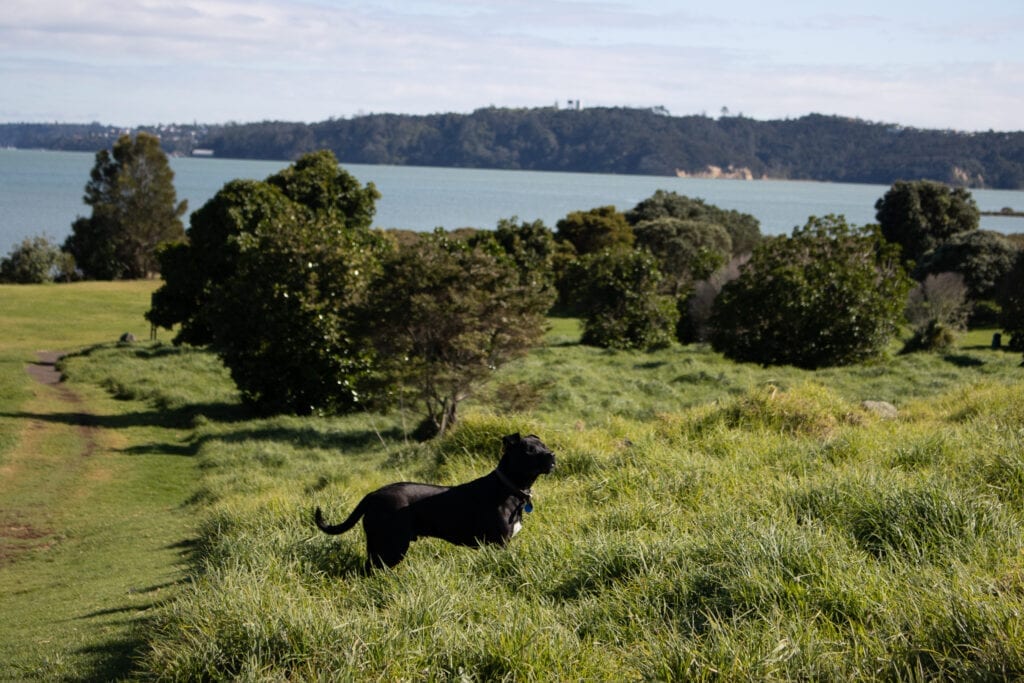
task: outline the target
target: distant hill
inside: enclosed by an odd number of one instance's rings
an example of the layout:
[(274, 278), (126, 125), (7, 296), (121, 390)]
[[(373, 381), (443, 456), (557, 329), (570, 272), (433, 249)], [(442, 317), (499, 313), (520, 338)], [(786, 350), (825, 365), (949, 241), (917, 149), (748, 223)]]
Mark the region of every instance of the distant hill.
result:
[[(741, 117), (671, 116), (661, 110), (616, 108), (564, 109), (552, 108), (523, 109), (484, 108), (469, 114), (402, 115), (376, 114), (313, 123), (275, 122), (216, 125), (176, 125), (138, 128), (159, 134), (167, 153), (188, 155), (199, 149), (212, 151), (215, 157), (289, 160), (314, 149), (329, 148), (345, 163), (437, 166), (631, 174), (790, 179), (887, 184), (899, 179), (933, 179), (960, 186), (1024, 189), (1024, 132), (967, 133), (945, 130), (925, 130), (814, 113), (797, 119), (762, 121)], [(125, 130), (98, 124), (0, 124), (0, 146), (93, 151), (110, 145)]]

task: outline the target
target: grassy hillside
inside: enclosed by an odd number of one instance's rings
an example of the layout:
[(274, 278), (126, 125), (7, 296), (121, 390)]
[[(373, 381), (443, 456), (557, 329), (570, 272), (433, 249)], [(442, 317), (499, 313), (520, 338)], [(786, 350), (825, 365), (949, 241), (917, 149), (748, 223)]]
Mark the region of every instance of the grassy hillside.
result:
[[(699, 346), (647, 354), (611, 352), (579, 346), (576, 323), (558, 319), (545, 347), (500, 372), (468, 408), (458, 429), (440, 443), (416, 444), (403, 436), (419, 415), (252, 419), (239, 408), (224, 370), (206, 353), (157, 345), (102, 345), (66, 359), (69, 386), (116, 410), (122, 422), (152, 422), (146, 435), (124, 430), (124, 449), (176, 457), (196, 465), (184, 512), (199, 528), (189, 556), (188, 581), (161, 597), (136, 632), (137, 675), (161, 679), (334, 680), (456, 679), (487, 680), (791, 679), (998, 679), (1024, 676), (1024, 636), (1018, 618), (1024, 607), (1024, 375), (1019, 356), (986, 349), (987, 335), (968, 337), (954, 354), (895, 357), (862, 367), (814, 372), (736, 365)], [(409, 479), (456, 483), (493, 469), (500, 436), (515, 431), (537, 433), (558, 453), (558, 469), (535, 484), (534, 510), (509, 548), (472, 551), (429, 539), (417, 541), (397, 570), (362, 575), (362, 531), (329, 538), (312, 529), (311, 510), (320, 504), (332, 520), (346, 514), (366, 491), (389, 481)], [(865, 398), (890, 401), (900, 409), (897, 419), (884, 419), (860, 405)]]

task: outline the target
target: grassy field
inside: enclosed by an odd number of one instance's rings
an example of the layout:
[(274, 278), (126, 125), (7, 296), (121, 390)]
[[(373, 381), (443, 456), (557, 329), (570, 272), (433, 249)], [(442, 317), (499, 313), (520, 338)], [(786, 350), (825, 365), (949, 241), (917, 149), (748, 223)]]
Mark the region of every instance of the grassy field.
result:
[(148, 327), (142, 317), (155, 282), (108, 284), (95, 283), (55, 286), (0, 286), (0, 616), (0, 680), (109, 680), (126, 675), (134, 666), (132, 658), (144, 641), (142, 626), (185, 575), (183, 544), (194, 536), (193, 517), (182, 505), (195, 486), (195, 464), (159, 444), (177, 444), (191, 433), (186, 424), (171, 424), (163, 411), (136, 403), (115, 401), (104, 386), (79, 382), (44, 387), (25, 371), (38, 361), (38, 351), (72, 351), (115, 339), (128, 330), (144, 336)]
[[(86, 348), (64, 362), (69, 386), (96, 417), (95, 454), (84, 459), (59, 439), (31, 448), (33, 423), (67, 429), (75, 420), (49, 418), (48, 395), (18, 374), (46, 338), (31, 336), (2, 354), (4, 388), (0, 467), (27, 466), (33, 457), (97, 460), (100, 453), (118, 467), (91, 498), (58, 491), (39, 504), (20, 486), (12, 508), (48, 527), (63, 534), (21, 551), (0, 566), (0, 585), (28, 585), (26, 599), (0, 592), (3, 614), (20, 614), (38, 636), (20, 636), (12, 625), (0, 634), (0, 662), (15, 662), (7, 677), (88, 679), (100, 673), (166, 680), (1000, 680), (1024, 677), (1024, 375), (1019, 355), (987, 349), (990, 333), (971, 334), (949, 355), (894, 356), (860, 367), (813, 372), (732, 364), (700, 346), (643, 354), (580, 347), (576, 322), (556, 319), (546, 345), (501, 371), (466, 409), (457, 430), (441, 442), (417, 445), (404, 437), (419, 416), (365, 414), (333, 419), (249, 417), (239, 408), (224, 370), (206, 353), (154, 344), (100, 344), (128, 328), (147, 290), (139, 284), (132, 291), (90, 292), (108, 313), (124, 307), (119, 323), (65, 336), (56, 346)], [(315, 504), (338, 520), (368, 491), (391, 480), (413, 479), (455, 484), (493, 469), (500, 436), (515, 431), (537, 433), (558, 453), (558, 468), (535, 485), (534, 510), (510, 548), (472, 551), (429, 539), (418, 541), (398, 569), (363, 575), (362, 531), (329, 538), (311, 528)], [(34, 289), (0, 289), (0, 322), (43, 303), (11, 304)], [(97, 589), (67, 589), (48, 599), (49, 584), (77, 585), (85, 546), (92, 548), (84, 573)], [(891, 401), (900, 412), (891, 420), (863, 408), (862, 400)], [(115, 562), (117, 574), (160, 575), (126, 584), (95, 557)], [(192, 538), (184, 570), (178, 564), (183, 540)], [(38, 472), (22, 480), (41, 482), (52, 475)], [(79, 325), (72, 303), (65, 324)]]

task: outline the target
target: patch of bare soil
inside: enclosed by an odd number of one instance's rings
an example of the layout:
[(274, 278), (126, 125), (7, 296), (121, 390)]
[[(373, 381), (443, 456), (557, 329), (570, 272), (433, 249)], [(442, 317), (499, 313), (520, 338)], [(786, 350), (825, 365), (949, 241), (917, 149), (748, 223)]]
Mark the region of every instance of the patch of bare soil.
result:
[[(57, 368), (57, 364), (62, 356), (61, 352), (51, 351), (41, 351), (37, 353), (38, 360), (27, 367), (28, 374), (40, 384), (54, 388), (60, 399), (71, 407), (79, 407), (82, 403), (82, 399), (73, 391), (63, 383), (63, 377)], [(82, 411), (68, 410), (69, 414), (77, 417), (78, 425), (84, 446), (81, 455), (85, 457), (92, 455), (96, 449), (95, 428), (92, 423), (92, 416)]]

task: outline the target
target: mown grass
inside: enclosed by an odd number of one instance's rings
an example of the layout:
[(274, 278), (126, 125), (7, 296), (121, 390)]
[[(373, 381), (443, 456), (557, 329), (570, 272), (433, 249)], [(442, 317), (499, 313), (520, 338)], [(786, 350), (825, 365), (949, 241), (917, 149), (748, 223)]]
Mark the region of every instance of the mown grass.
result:
[[(575, 321), (556, 320), (546, 346), (500, 371), (465, 411), (459, 428), (439, 443), (417, 444), (404, 437), (417, 416), (361, 414), (337, 419), (249, 418), (236, 406), (225, 371), (204, 352), (156, 345), (98, 346), (66, 361), (71, 382), (106, 388), (126, 406), (163, 416), (182, 436), (177, 447), (194, 456), (199, 473), (187, 507), (199, 526), (187, 581), (144, 627), (136, 676), (164, 680), (1000, 680), (1024, 677), (1024, 540), (1024, 384), (1018, 356), (968, 342), (951, 355), (892, 356), (866, 366), (817, 372), (735, 365), (702, 347), (675, 348), (650, 354), (609, 352), (579, 346)], [(558, 468), (535, 485), (534, 510), (509, 548), (472, 551), (424, 538), (396, 570), (363, 574), (362, 531), (330, 538), (313, 530), (310, 513), (316, 504), (338, 520), (368, 491), (391, 480), (464, 481), (493, 469), (501, 435), (515, 431), (537, 433), (558, 453)], [(860, 405), (864, 399), (888, 400), (900, 409), (897, 419), (883, 418)]]
[(115, 680), (130, 674), (144, 639), (141, 627), (182, 580), (192, 518), (182, 509), (196, 482), (192, 459), (180, 457), (187, 429), (167, 423), (166, 412), (143, 403), (113, 400), (101, 386), (72, 381), (56, 387), (41, 386), (25, 370), (38, 360), (37, 351), (70, 351), (116, 340), (126, 330), (145, 337), (143, 316), (154, 282), (35, 286), (0, 286), (0, 681)]

